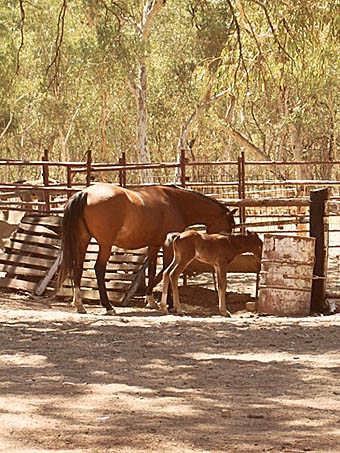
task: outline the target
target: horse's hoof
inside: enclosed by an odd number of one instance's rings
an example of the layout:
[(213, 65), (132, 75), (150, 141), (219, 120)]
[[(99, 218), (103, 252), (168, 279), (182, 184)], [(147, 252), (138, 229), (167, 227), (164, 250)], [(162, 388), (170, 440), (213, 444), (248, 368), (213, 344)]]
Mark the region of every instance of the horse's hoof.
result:
[(153, 304), (147, 303), (146, 306), (146, 308), (151, 309), (159, 310), (160, 307), (159, 306), (157, 303)]
[(221, 316), (226, 317), (232, 318), (230, 317), (232, 317), (230, 312), (228, 311), (221, 313)]
[(116, 314), (115, 310), (112, 308), (112, 309), (107, 311), (105, 314), (107, 316), (115, 316)]
[(87, 312), (85, 308), (83, 307), (77, 307), (77, 313), (82, 314), (87, 314)]
[(159, 310), (158, 309), (160, 308), (158, 304), (152, 296), (147, 296), (146, 299), (146, 308), (155, 309)]

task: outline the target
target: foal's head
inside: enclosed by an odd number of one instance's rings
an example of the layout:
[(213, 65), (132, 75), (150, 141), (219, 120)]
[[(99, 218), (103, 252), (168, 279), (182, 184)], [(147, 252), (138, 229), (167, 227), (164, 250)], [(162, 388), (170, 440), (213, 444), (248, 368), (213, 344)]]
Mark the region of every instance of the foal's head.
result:
[(234, 209), (230, 211), (228, 208), (225, 208), (224, 212), (222, 212), (220, 216), (215, 218), (211, 223), (207, 224), (207, 233), (210, 234), (219, 233), (223, 233), (227, 234), (231, 233), (235, 225), (234, 215), (238, 209)]
[(251, 251), (257, 258), (261, 259), (262, 255), (262, 251), (263, 243), (259, 236), (256, 232), (251, 232), (247, 230), (247, 239), (249, 246), (249, 251)]

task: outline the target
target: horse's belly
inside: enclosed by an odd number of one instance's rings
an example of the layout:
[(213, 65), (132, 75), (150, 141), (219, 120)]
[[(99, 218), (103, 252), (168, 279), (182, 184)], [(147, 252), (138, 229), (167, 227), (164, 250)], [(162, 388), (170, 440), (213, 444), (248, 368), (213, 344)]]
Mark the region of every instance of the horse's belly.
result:
[(149, 246), (157, 246), (161, 245), (159, 242), (158, 238), (155, 237), (155, 234), (151, 234), (147, 232), (143, 232), (143, 230), (138, 228), (133, 230), (129, 225), (123, 225), (117, 233), (116, 237), (113, 239), (114, 245), (122, 248), (129, 249), (137, 249)]

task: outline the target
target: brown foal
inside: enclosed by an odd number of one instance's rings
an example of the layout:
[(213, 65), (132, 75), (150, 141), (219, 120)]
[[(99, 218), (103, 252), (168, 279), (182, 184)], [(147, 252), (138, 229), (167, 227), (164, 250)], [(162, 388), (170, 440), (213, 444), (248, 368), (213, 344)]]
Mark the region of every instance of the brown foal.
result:
[(163, 278), (163, 289), (161, 303), (161, 308), (164, 313), (168, 313), (166, 302), (169, 283), (171, 281), (173, 292), (174, 309), (178, 314), (182, 314), (178, 290), (178, 278), (186, 268), (195, 258), (204, 263), (211, 264), (214, 268), (217, 276), (219, 303), (219, 311), (222, 316), (231, 316), (229, 311), (226, 308), (226, 276), (227, 268), (231, 261), (238, 255), (247, 252), (251, 252), (261, 260), (262, 248), (262, 242), (257, 233), (253, 232), (247, 232), (247, 234), (229, 235), (201, 233), (195, 230), (188, 230), (182, 233), (168, 233), (165, 245), (169, 246), (173, 242), (174, 259), (169, 267), (164, 271)]

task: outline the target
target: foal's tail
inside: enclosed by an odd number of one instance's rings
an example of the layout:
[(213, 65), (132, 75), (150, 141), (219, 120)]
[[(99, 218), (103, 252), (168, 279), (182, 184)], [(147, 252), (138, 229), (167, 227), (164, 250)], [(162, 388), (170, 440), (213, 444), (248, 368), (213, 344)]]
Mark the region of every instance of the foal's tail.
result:
[(76, 273), (76, 272), (80, 265), (79, 260), (80, 259), (79, 244), (80, 236), (79, 227), (82, 220), (83, 207), (86, 202), (87, 194), (81, 191), (74, 194), (69, 200), (66, 205), (62, 222), (61, 242), (62, 258), (62, 262), (59, 270), (58, 285), (60, 287), (66, 278), (69, 277), (73, 283)]
[(168, 233), (164, 244), (165, 244), (165, 246), (169, 247), (176, 238), (180, 236), (181, 233), (177, 232), (171, 232), (173, 233)]

